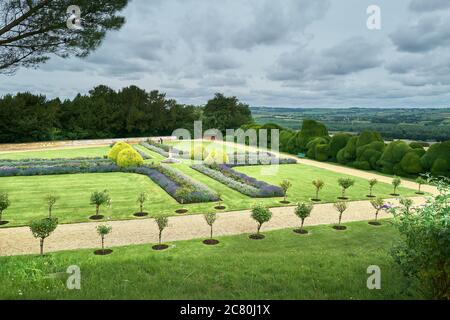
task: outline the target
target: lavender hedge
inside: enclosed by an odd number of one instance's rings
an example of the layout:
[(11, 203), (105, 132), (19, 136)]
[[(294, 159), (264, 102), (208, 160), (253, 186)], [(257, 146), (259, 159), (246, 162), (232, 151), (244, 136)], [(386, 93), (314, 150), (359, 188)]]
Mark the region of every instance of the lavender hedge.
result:
[[(107, 164), (103, 163), (85, 163), (81, 165), (64, 164), (62, 165), (32, 166), (34, 167), (20, 166), (6, 166), (0, 167), (0, 177), (25, 176), (64, 175), (66, 174), (101, 173), (122, 172), (146, 175), (175, 199), (186, 204), (191, 203), (214, 202), (219, 200), (219, 196), (212, 190), (206, 186), (187, 176), (175, 169), (164, 166), (158, 166), (152, 167), (148, 166), (144, 166), (129, 168), (122, 168), (112, 163)], [(192, 191), (183, 199), (176, 194), (177, 190), (181, 188), (187, 188)]]
[(152, 157), (151, 157), (146, 153), (139, 149), (135, 146), (133, 146), (133, 149), (140, 154), (143, 159), (146, 160), (152, 159)]
[(284, 195), (283, 190), (279, 187), (267, 183), (248, 176), (242, 173), (237, 172), (227, 165), (209, 166), (202, 164), (196, 164), (191, 166), (192, 168), (241, 193), (251, 197), (258, 198), (281, 197)]
[[(179, 202), (182, 202), (186, 204), (193, 203), (214, 202), (219, 200), (218, 194), (206, 186), (175, 169), (162, 165), (152, 167), (144, 166), (131, 169), (133, 172), (147, 175), (170, 195)], [(177, 195), (177, 190), (181, 188), (189, 188), (191, 191), (186, 197), (182, 198)]]
[(165, 157), (169, 157), (169, 153), (164, 150), (161, 148), (147, 142), (141, 142), (140, 145), (145, 148), (157, 153)]
[(7, 159), (3, 160), (0, 160), (0, 167), (9, 166), (7, 167), (30, 166), (48, 166), (70, 164), (74, 165), (78, 164), (80, 165), (84, 163), (107, 163), (111, 162), (110, 160), (102, 157), (88, 158), (78, 157), (80, 158), (66, 158), (44, 159), (39, 158), (33, 159), (11, 160)]

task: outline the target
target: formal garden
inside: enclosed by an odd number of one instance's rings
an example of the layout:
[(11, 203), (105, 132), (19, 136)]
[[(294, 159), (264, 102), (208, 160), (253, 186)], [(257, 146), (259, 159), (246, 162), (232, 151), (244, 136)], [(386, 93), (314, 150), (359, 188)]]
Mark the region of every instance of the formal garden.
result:
[[(403, 187), (401, 178), (393, 176), (390, 183), (347, 175), (303, 164), (291, 156), (247, 149), (242, 145), (235, 145), (231, 152), (219, 143), (185, 141), (180, 144), (149, 140), (136, 145), (120, 143), (105, 147), (6, 153), (0, 154), (0, 229), (24, 226), (29, 228), (41, 256), (16, 256), (0, 258), (1, 287), (0, 296), (9, 299), (35, 298), (168, 299), (198, 298), (219, 299), (402, 299), (430, 297), (430, 287), (424, 293), (411, 284), (404, 265), (409, 268), (408, 261), (399, 261), (407, 248), (397, 247), (398, 254), (391, 256), (392, 244), (402, 239), (401, 233), (407, 233), (398, 220), (378, 220), (379, 212), (391, 212), (396, 218), (428, 207), (416, 207), (411, 197), (426, 195), (420, 188), (431, 180), (418, 181), (416, 189)], [(59, 225), (92, 221), (99, 223), (92, 230), (98, 237), (98, 249), (46, 253), (46, 245)], [(134, 245), (110, 248), (107, 241), (115, 233), (109, 221), (153, 219), (158, 229), (158, 242), (149, 245)], [(210, 231), (201, 239), (167, 243), (164, 237), (170, 217), (202, 215)], [(216, 236), (214, 232), (219, 213), (250, 209), (255, 231), (246, 235)], [(264, 232), (264, 225), (274, 216), (270, 208), (293, 207), (298, 220), (298, 228)], [(370, 201), (373, 218), (368, 222), (341, 222), (351, 203), (360, 200)], [(330, 226), (304, 227), (316, 205), (333, 204), (329, 214), (335, 222)], [(366, 286), (366, 268), (375, 262), (383, 269), (386, 286), (382, 291), (369, 291)], [(83, 282), (83, 290), (67, 291), (65, 268), (70, 265), (80, 265), (86, 278)], [(388, 203), (390, 198), (400, 198), (400, 206), (393, 206)], [(265, 170), (276, 163), (276, 173), (268, 175)], [(444, 298), (446, 293), (435, 293), (433, 297)], [(238, 154), (244, 162), (233, 161)], [(430, 199), (429, 207), (439, 201)], [(432, 250), (424, 245), (421, 250)]]

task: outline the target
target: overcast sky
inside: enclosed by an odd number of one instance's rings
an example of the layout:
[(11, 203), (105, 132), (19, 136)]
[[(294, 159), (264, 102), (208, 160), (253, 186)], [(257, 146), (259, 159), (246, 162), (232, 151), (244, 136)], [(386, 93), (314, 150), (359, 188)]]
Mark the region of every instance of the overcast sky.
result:
[[(134, 84), (148, 90), (158, 89), (182, 103), (204, 104), (216, 91), (236, 96), (252, 106), (295, 107), (445, 107), (450, 107), (450, 0), (206, 0), (131, 0), (123, 14), (128, 21), (120, 31), (110, 33), (97, 51), (85, 59), (62, 59), (55, 57), (37, 70), (21, 69), (13, 76), (0, 75), (0, 94), (27, 91), (46, 94), (51, 97), (73, 98), (77, 92), (86, 93), (94, 86), (104, 84), (116, 89)], [(369, 5), (378, 5), (381, 9), (381, 30), (368, 30), (366, 23), (368, 17), (366, 10)]]

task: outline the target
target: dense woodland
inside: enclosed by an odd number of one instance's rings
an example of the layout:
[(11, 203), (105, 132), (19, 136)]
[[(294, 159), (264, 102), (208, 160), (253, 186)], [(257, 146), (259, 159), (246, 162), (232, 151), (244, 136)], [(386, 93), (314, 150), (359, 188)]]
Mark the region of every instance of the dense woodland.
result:
[(169, 135), (176, 129), (181, 128), (192, 130), (195, 120), (203, 120), (203, 129), (216, 128), (222, 129), (229, 128), (238, 128), (242, 125), (252, 121), (251, 113), (248, 105), (242, 104), (234, 97), (228, 97), (218, 94), (203, 107), (178, 104), (175, 100), (167, 99), (165, 95), (157, 91), (147, 92), (135, 86), (131, 86), (117, 91), (105, 86), (98, 86), (91, 90), (87, 96), (79, 94), (72, 100), (48, 99), (42, 95), (35, 95), (28, 93), (20, 93), (14, 96), (7, 95), (0, 99), (0, 143), (107, 138), (115, 138)]

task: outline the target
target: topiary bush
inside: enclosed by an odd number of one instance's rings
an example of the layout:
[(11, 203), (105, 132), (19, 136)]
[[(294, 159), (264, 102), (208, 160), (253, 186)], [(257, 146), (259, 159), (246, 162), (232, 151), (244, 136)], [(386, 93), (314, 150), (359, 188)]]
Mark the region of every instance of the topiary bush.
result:
[(402, 169), (400, 163), (405, 155), (413, 150), (408, 144), (402, 141), (393, 141), (387, 146), (380, 159), (378, 163), (383, 173), (392, 174), (403, 175), (406, 173)]
[(331, 138), (331, 139), (329, 147), (329, 155), (332, 161), (337, 161), (337, 155), (339, 151), (345, 147), (352, 136), (350, 134), (344, 133), (339, 133), (335, 135)]
[(117, 161), (117, 165), (123, 168), (134, 167), (140, 166), (144, 164), (144, 161), (141, 155), (132, 148), (125, 148), (118, 154)]
[(301, 131), (296, 135), (295, 140), (296, 147), (302, 152), (307, 151), (307, 144), (315, 138), (320, 137), (328, 137), (328, 131), (325, 125), (321, 123), (314, 120), (308, 119), (304, 119)]
[[(324, 158), (326, 159), (321, 161), (326, 161), (328, 158), (328, 148), (329, 138), (327, 137), (317, 137), (310, 141), (306, 146), (307, 152), (306, 154), (308, 158), (313, 159), (317, 159), (318, 155), (321, 159), (325, 159)], [(317, 154), (317, 146), (320, 146), (318, 145), (322, 146), (318, 149), (320, 150), (319, 154)]]
[(450, 177), (450, 161), (447, 160), (450, 159), (450, 141), (446, 141), (444, 142), (435, 144), (430, 147), (426, 153), (421, 159), (421, 164), (426, 171), (431, 171), (433, 175), (440, 175)]
[(113, 161), (117, 163), (117, 158), (120, 152), (125, 149), (132, 149), (132, 147), (128, 144), (124, 142), (118, 142), (112, 147), (108, 154), (108, 158)]
[(229, 158), (226, 152), (223, 152), (223, 150), (215, 149), (211, 151), (204, 161), (205, 163), (209, 165), (216, 164), (225, 164), (229, 163)]
[(354, 136), (349, 139), (347, 145), (337, 153), (337, 161), (341, 164), (348, 164), (356, 160), (356, 144), (358, 140), (358, 136)]
[(409, 175), (417, 175), (424, 172), (424, 170), (421, 164), (421, 157), (415, 152), (413, 151), (406, 154), (401, 161), (400, 164), (401, 167), (404, 172)]

